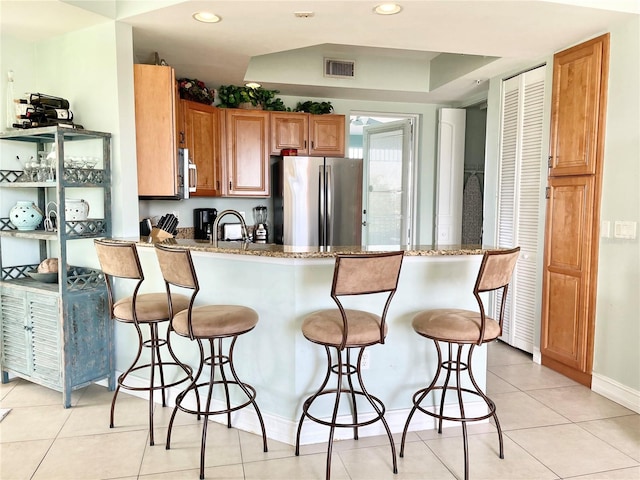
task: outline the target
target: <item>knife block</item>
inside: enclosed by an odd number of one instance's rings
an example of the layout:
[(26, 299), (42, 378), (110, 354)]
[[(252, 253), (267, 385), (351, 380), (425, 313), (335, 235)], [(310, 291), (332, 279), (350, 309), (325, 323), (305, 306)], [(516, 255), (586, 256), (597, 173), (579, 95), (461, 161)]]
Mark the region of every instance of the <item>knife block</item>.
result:
[(166, 239), (169, 238), (173, 238), (172, 234), (163, 230), (156, 228), (158, 227), (153, 227), (151, 231), (151, 236), (155, 239), (161, 240), (161, 241)]

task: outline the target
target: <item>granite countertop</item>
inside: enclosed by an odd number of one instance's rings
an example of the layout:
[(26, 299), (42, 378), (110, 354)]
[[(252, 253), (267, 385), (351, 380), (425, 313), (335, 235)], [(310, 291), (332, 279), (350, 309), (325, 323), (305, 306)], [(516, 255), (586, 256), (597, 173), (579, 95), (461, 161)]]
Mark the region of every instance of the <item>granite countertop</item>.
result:
[(406, 256), (443, 256), (466, 255), (481, 255), (491, 247), (475, 245), (446, 245), (442, 246), (424, 245), (404, 246), (392, 245), (358, 246), (306, 247), (270, 244), (219, 241), (216, 247), (209, 240), (200, 240), (180, 238), (170, 238), (162, 240), (152, 237), (141, 237), (137, 238), (113, 238), (117, 241), (133, 241), (139, 246), (152, 246), (157, 243), (178, 248), (184, 248), (194, 251), (216, 253), (247, 255), (281, 258), (330, 258), (338, 254), (351, 254), (381, 252), (404, 250)]

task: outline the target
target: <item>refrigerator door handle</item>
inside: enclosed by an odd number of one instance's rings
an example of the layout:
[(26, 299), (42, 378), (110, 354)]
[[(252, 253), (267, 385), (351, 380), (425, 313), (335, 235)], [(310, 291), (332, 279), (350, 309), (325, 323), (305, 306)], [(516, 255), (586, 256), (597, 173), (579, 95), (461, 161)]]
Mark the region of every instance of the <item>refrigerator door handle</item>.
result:
[(325, 245), (328, 246), (333, 244), (332, 234), (333, 218), (333, 186), (331, 165), (325, 165), (325, 189), (326, 193), (325, 222)]
[(320, 165), (319, 168), (318, 180), (319, 184), (319, 209), (318, 226), (319, 246), (325, 246), (326, 244), (325, 228), (326, 224), (326, 211), (325, 207), (326, 201), (325, 192), (326, 194), (325, 173), (324, 166)]

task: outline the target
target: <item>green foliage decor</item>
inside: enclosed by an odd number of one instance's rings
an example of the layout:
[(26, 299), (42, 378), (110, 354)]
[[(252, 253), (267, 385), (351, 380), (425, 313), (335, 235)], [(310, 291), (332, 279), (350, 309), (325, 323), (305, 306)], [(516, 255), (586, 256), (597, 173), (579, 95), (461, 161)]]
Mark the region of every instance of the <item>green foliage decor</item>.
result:
[(287, 109), (282, 100), (275, 95), (279, 93), (279, 90), (270, 90), (259, 87), (254, 88), (245, 86), (221, 85), (218, 89), (219, 106), (226, 108), (239, 108), (242, 103), (249, 103), (255, 107), (260, 107), (265, 110), (278, 111), (286, 111)]
[(333, 107), (330, 102), (321, 102), (308, 101), (304, 102), (298, 102), (294, 110), (294, 111), (299, 112), (304, 112), (314, 114), (328, 114), (333, 111)]

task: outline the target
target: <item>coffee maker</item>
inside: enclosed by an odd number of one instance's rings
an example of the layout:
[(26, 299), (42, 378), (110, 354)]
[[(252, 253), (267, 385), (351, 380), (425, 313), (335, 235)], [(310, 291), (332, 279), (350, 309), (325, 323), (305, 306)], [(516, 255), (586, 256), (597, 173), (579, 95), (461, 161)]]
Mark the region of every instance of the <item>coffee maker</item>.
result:
[(254, 218), (255, 222), (254, 233), (254, 243), (267, 243), (268, 238), (267, 221), (267, 206), (256, 206), (253, 210)]
[(217, 216), (217, 210), (214, 208), (198, 208), (194, 210), (194, 238), (206, 240), (210, 239), (214, 222)]

